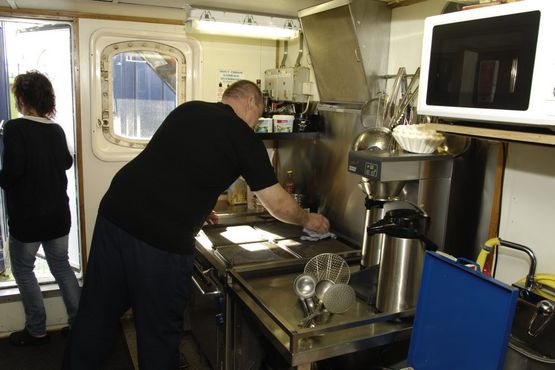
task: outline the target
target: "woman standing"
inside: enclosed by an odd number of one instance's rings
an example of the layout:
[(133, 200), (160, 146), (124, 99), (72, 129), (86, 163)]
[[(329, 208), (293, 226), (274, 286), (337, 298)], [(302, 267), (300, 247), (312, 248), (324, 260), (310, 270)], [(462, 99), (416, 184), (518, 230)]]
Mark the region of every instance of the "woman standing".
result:
[(45, 343), (48, 339), (46, 328), (46, 315), (41, 290), (33, 271), (37, 251), (42, 243), (48, 265), (60, 288), (67, 312), (70, 327), (77, 311), (79, 296), (79, 285), (68, 261), (68, 236), (71, 224), (66, 172), (72, 166), (72, 156), (69, 151), (63, 129), (51, 120), (55, 114), (55, 96), (51, 82), (40, 72), (33, 71), (17, 76), (12, 89), (16, 100), (17, 109), (24, 116), (8, 121), (4, 126), (4, 141), (3, 168), (0, 172), (0, 185), (5, 191), (8, 217), (10, 258), (12, 271), (20, 291), (26, 319), (25, 328), (10, 335), (10, 343), (19, 346)]

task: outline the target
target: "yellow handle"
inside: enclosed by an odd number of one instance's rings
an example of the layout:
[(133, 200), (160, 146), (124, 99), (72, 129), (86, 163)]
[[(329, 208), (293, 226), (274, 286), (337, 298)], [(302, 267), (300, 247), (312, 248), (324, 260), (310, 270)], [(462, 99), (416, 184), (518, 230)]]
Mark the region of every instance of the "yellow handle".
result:
[(486, 241), (480, 252), (476, 261), (482, 271), (484, 267), (487, 257), (495, 246), (498, 246), (500, 243), (499, 238), (495, 237), (497, 238), (492, 238)]

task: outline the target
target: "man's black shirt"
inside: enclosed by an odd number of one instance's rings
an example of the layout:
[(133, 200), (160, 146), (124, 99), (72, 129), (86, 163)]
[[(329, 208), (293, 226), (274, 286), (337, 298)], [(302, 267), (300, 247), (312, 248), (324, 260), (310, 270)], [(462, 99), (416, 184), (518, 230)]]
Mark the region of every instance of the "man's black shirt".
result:
[(143, 151), (116, 174), (100, 205), (99, 214), (112, 222), (133, 236), (157, 248), (178, 254), (192, 254), (194, 249), (194, 238), (216, 203), (218, 196), (241, 175), (255, 192), (278, 183), (262, 142), (248, 125), (236, 115), (230, 105), (193, 101), (181, 105), (169, 114)]

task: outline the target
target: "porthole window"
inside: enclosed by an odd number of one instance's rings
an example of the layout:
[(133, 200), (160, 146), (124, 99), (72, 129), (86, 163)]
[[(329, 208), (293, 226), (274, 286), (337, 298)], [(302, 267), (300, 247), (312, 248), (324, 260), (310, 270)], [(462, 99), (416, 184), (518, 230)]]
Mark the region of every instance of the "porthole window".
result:
[(149, 41), (126, 41), (111, 44), (105, 47), (102, 52), (100, 65), (102, 100), (102, 117), (99, 123), (103, 135), (106, 140), (118, 146), (134, 148), (143, 148), (168, 114), (178, 105), (185, 102), (186, 67), (185, 57), (181, 51), (174, 47), (157, 42)]

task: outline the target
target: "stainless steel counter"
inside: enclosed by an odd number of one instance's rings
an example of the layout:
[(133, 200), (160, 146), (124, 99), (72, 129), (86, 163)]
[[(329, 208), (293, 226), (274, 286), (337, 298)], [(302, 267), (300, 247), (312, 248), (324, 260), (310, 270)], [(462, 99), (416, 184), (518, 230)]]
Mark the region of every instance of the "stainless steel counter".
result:
[[(359, 268), (360, 252), (357, 247), (340, 240), (329, 239), (315, 242), (301, 241), (298, 236), (302, 235), (302, 228), (268, 220), (267, 216), (243, 213), (228, 216), (234, 218), (231, 224), (213, 225), (205, 227), (197, 243), (198, 281), (210, 277), (213, 281), (209, 286), (218, 287), (220, 299), (214, 312), (217, 320), (192, 318), (193, 322), (220, 322), (214, 330), (218, 338), (218, 360), (214, 362), (216, 368), (226, 370), (239, 369), (234, 356), (241, 344), (236, 342), (235, 310), (240, 309), (291, 366), (302, 366), (316, 361), (408, 339), (410, 335), (411, 325), (407, 320), (387, 321), (398, 319), (402, 316), (412, 316), (413, 312), (391, 315), (377, 314), (364, 300), (357, 298), (355, 303), (346, 313), (333, 315), (326, 314), (317, 319), (317, 327), (303, 328), (298, 325), (303, 316), (303, 312), (293, 288), (293, 281), (310, 258), (321, 253), (334, 253), (340, 255), (350, 263), (353, 272)], [(224, 237), (226, 231), (239, 226), (251, 226), (256, 232), (262, 232), (262, 240), (267, 235), (274, 235), (269, 239), (248, 243), (234, 243)], [(192, 310), (199, 315), (206, 315), (213, 299), (205, 300), (207, 306)], [(205, 337), (205, 346), (210, 346), (210, 339)], [(266, 247), (268, 250), (260, 250), (251, 246)], [(207, 329), (199, 326), (198, 333)], [(211, 352), (210, 347), (203, 352)], [(250, 221), (253, 216), (256, 220)]]
[[(233, 293), (252, 314), (267, 337), (287, 361), (294, 367), (337, 356), (404, 340), (410, 338), (411, 322), (402, 318), (413, 315), (413, 311), (394, 314), (378, 314), (364, 301), (358, 298), (350, 309), (342, 314), (326, 314), (318, 318), (316, 327), (304, 328), (299, 325), (304, 316), (299, 300), (293, 289), (293, 282), (296, 276), (303, 271), (304, 263), (296, 266), (273, 266), (266, 269), (236, 268), (231, 270), (232, 280), (230, 286)], [(352, 265), (352, 271), (358, 269), (358, 265)]]

